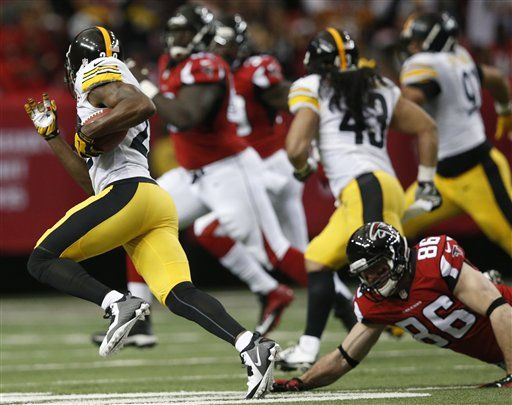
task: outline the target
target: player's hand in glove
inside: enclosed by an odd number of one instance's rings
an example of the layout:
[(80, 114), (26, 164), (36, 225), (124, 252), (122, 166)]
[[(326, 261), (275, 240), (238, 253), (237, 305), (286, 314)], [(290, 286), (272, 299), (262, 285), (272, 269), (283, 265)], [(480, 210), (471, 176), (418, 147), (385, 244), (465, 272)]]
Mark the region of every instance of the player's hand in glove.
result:
[(480, 386), (480, 388), (512, 388), (512, 374), (509, 374), (503, 378), (493, 382), (486, 384)]
[(57, 108), (54, 100), (50, 100), (47, 94), (43, 92), (42, 102), (37, 102), (33, 99), (29, 98), (24, 106), (25, 110), (32, 121), (39, 135), (43, 137), (47, 141), (52, 139), (59, 135), (59, 132), (57, 120)]
[(293, 392), (306, 390), (305, 389), (303, 381), (299, 378), (293, 378), (289, 380), (285, 379), (275, 379), (272, 389), (273, 392)]
[(302, 182), (305, 182), (309, 176), (317, 170), (317, 166), (318, 166), (317, 162), (312, 158), (308, 158), (306, 163), (302, 168), (294, 170), (293, 175), (296, 179)]
[(442, 203), (442, 198), (433, 181), (418, 181), (418, 186), (415, 195), (415, 204), (419, 205), (421, 202), (421, 208), (428, 212), (432, 211), (440, 207)]
[(74, 138), (74, 146), (76, 151), (82, 158), (95, 157), (99, 156), (102, 152), (96, 149), (94, 145), (94, 139), (87, 136), (81, 132), (81, 128), (78, 128)]

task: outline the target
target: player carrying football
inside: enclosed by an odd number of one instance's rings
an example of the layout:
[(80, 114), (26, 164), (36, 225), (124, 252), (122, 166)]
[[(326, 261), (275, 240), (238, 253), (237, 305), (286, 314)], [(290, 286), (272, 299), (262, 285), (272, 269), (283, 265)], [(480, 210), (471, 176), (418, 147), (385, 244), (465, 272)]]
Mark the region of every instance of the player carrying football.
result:
[(443, 347), (504, 368), (507, 374), (504, 378), (483, 386), (512, 388), (512, 294), (512, 288), (501, 284), (494, 284), (466, 260), (464, 251), (456, 241), (445, 235), (425, 238), (410, 250), (405, 239), (393, 226), (380, 222), (372, 222), (361, 227), (351, 237), (346, 251), (350, 264), (350, 273), (359, 277), (361, 281), (354, 303), (354, 309), (359, 321), (337, 349), (321, 358), (314, 366), (300, 377), (289, 380), (278, 380), (274, 386), (274, 391), (299, 391), (329, 385), (358, 365), (370, 351), (387, 324), (395, 324), (407, 330), (418, 341)]
[(404, 192), (394, 173), (386, 147), (387, 128), (418, 136), (420, 164), (418, 173), (419, 187), (415, 198), (430, 202), (433, 209), (442, 203), (433, 183), (437, 151), (437, 136), (435, 122), (417, 106), (400, 95), (400, 90), (389, 80), (379, 76), (373, 68), (358, 66), (359, 57), (357, 45), (347, 32), (330, 28), (318, 34), (309, 45), (304, 61), (308, 75), (293, 83), (289, 96), (290, 109), (295, 115), (286, 142), (286, 147), (297, 177), (306, 179), (313, 169), (308, 158), (311, 143), (316, 137), (322, 163), (333, 195), (337, 197), (337, 207), (328, 224), (320, 234), (310, 242), (305, 254), (308, 277), (308, 304), (306, 328), (297, 345), (283, 351), (279, 364), (286, 369), (307, 368), (315, 361), (319, 350), (321, 335), (325, 327), (332, 303), (334, 287), (332, 273), (347, 263), (345, 251), (350, 235), (365, 222), (384, 220), (401, 230), (401, 220), (405, 207)]
[[(78, 126), (75, 138), (75, 153), (59, 134), (55, 103), (45, 94), (40, 104), (30, 98), (25, 107), (39, 134), (44, 138), (73, 178), (92, 196), (72, 209), (39, 239), (28, 263), (29, 273), (38, 280), (68, 294), (90, 301), (102, 307), (111, 322), (99, 350), (100, 355), (108, 356), (121, 348), (124, 340), (136, 321), (149, 314), (149, 304), (140, 298), (113, 290), (90, 276), (78, 262), (98, 255), (120, 246), (124, 247), (156, 298), (173, 312), (198, 324), (211, 333), (235, 346), (248, 370), (248, 398), (264, 396), (272, 380), (272, 363), (279, 346), (274, 342), (247, 331), (231, 317), (217, 300), (196, 288), (191, 281), (188, 260), (178, 240), (178, 220), (172, 199), (149, 175), (147, 158), (150, 131), (148, 119), (156, 111), (153, 103), (140, 89), (140, 85), (122, 61), (123, 55), (121, 45), (113, 32), (101, 27), (93, 27), (80, 32), (72, 42), (66, 55), (67, 82), (77, 103)], [(123, 130), (127, 134), (116, 147), (102, 153), (102, 146), (109, 135)], [(88, 124), (88, 118), (104, 109), (112, 109), (109, 113)]]
[[(414, 237), (430, 226), (463, 213), (469, 214), (487, 237), (512, 256), (512, 187), (509, 164), (502, 153), (487, 141), (480, 112), (482, 87), (488, 89), (494, 100), (498, 118), (496, 140), (505, 134), (512, 135), (512, 104), (507, 79), (494, 67), (476, 64), (466, 50), (457, 43), (457, 23), (448, 13), (412, 15), (406, 22), (401, 35), (403, 49), (408, 57), (403, 64), (400, 80), (404, 96), (425, 108), (432, 116), (438, 125), (439, 139), (438, 163), (435, 183), (443, 199), (440, 209), (422, 214), (408, 221), (404, 219), (404, 230), (407, 237)], [(407, 190), (406, 201), (408, 206), (413, 205), (416, 183)]]

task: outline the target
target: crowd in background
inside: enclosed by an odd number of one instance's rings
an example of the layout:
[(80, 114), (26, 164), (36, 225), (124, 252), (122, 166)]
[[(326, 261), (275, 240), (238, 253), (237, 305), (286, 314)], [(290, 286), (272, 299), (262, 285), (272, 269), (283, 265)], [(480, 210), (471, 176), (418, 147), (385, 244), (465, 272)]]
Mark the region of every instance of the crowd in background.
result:
[[(425, 11), (446, 10), (456, 17), (460, 25), (462, 43), (468, 46), (478, 61), (495, 64), (512, 77), (512, 2), (505, 0), (192, 0), (193, 3), (205, 5), (218, 15), (226, 13), (239, 13), (249, 22), (252, 38), (261, 51), (272, 53), (282, 62), (287, 76), (294, 78), (303, 74), (302, 61), (307, 43), (317, 31), (328, 25), (345, 28), (358, 40), (363, 56), (377, 59), (382, 73), (394, 78), (399, 70), (393, 53), (401, 27), (408, 14), (418, 10)], [(162, 34), (167, 19), (184, 0), (1, 0), (0, 93), (26, 89), (37, 89), (53, 85), (61, 86), (63, 78), (63, 58), (70, 40), (84, 28), (94, 25), (104, 25), (116, 32), (125, 46), (125, 54), (146, 65), (153, 66), (163, 49)]]

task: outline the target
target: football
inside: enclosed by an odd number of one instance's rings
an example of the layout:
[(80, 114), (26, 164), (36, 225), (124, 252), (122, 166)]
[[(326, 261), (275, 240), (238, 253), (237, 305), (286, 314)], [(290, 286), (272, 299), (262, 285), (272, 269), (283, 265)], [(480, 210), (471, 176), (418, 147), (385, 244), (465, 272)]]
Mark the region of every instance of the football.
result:
[[(114, 132), (95, 139), (94, 147), (103, 152), (108, 152), (112, 150), (121, 143), (127, 134), (127, 129), (122, 131)], [(105, 108), (93, 114), (84, 121), (83, 125), (89, 124), (110, 113), (113, 110), (109, 108)]]

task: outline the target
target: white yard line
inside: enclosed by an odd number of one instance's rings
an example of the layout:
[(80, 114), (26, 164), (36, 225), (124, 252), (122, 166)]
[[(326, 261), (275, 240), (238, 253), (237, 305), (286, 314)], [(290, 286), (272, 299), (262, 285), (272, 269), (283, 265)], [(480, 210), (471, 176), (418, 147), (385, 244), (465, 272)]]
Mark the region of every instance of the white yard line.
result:
[[(176, 392), (144, 393), (114, 394), (55, 395), (48, 393), (8, 393), (0, 395), (0, 403), (21, 404), (44, 404), (73, 405), (77, 404), (98, 405), (103, 405), (107, 399), (109, 404), (163, 404), (212, 405), (235, 404), (254, 404), (254, 400), (244, 400), (244, 392), (230, 391), (193, 391), (189, 392), (180, 391)], [(387, 399), (408, 398), (429, 397), (429, 393), (377, 392), (311, 392), (307, 393), (281, 394), (272, 394), (261, 400), (256, 401), (260, 403), (280, 403), (303, 402), (307, 403), (333, 401), (372, 399)]]

